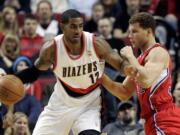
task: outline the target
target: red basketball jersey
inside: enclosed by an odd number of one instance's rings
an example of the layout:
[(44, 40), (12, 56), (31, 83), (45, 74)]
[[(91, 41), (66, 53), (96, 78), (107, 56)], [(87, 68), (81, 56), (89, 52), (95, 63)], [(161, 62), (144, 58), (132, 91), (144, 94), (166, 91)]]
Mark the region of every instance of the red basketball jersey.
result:
[[(147, 89), (145, 89), (141, 88), (137, 83), (137, 93), (141, 108), (141, 118), (145, 119), (145, 124), (144, 126), (146, 135), (180, 135), (180, 109), (176, 107), (174, 103), (173, 104), (173, 100), (170, 90), (171, 92), (171, 79), (172, 65), (171, 60), (170, 60), (168, 68), (164, 68), (160, 75), (151, 87)], [(162, 47), (158, 44), (156, 44), (150, 48), (143, 53), (138, 57), (138, 60), (141, 65), (145, 65), (145, 60), (150, 51), (156, 47)]]
[[(164, 105), (171, 104), (173, 103), (173, 99), (171, 93), (171, 76), (172, 64), (170, 60), (169, 65), (169, 67), (168, 68), (164, 68), (161, 74), (160, 75), (151, 87), (147, 89), (145, 89), (141, 88), (137, 83), (137, 93), (141, 108), (141, 118), (147, 119), (152, 116), (153, 116), (154, 112), (157, 112), (162, 109)], [(151, 50), (157, 47), (161, 47), (161, 45), (157, 44), (154, 45), (143, 53), (138, 57), (138, 60), (141, 65), (145, 65), (145, 59)], [(159, 55), (161, 55), (160, 53)]]

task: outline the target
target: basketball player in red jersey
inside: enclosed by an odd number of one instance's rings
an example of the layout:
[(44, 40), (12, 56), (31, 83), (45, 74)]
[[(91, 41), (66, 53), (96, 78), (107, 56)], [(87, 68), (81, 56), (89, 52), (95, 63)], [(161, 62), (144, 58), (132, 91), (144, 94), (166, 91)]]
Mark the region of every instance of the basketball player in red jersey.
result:
[(105, 75), (103, 75), (102, 84), (114, 95), (118, 97), (122, 100), (127, 100), (132, 94), (135, 89), (140, 103), (141, 109), (141, 116), (145, 121), (145, 129), (146, 135), (180, 135), (180, 109), (174, 105), (173, 100), (171, 93), (171, 76), (172, 66), (170, 57), (168, 53), (160, 44), (156, 43), (154, 35), (155, 21), (151, 15), (147, 13), (143, 13), (138, 13), (131, 17), (129, 24), (129, 36), (130, 40), (134, 47), (139, 48), (142, 52), (140, 56), (136, 59), (134, 55), (131, 47), (124, 47), (120, 52), (122, 56), (129, 61), (130, 65), (125, 68), (125, 72), (127, 76), (123, 83), (114, 82), (109, 78)]
[(83, 17), (78, 11), (70, 9), (64, 12), (61, 16), (61, 20), (60, 24), (63, 34), (56, 36), (53, 40), (48, 42), (44, 44), (40, 51), (40, 55), (36, 61), (33, 67), (24, 70), (16, 74), (23, 82), (23, 83), (32, 82), (37, 79), (37, 78), (41, 72), (47, 70), (53, 66), (53, 68), (51, 68), (56, 76), (57, 82), (54, 87), (54, 91), (50, 99), (48, 104), (40, 115), (32, 135), (67, 135), (71, 129), (75, 135), (100, 135), (100, 131), (101, 123), (100, 117), (101, 101), (100, 95), (101, 91), (99, 87), (100, 82), (103, 72), (104, 60), (110, 64), (115, 68), (120, 71), (122, 71), (124, 63), (118, 53), (113, 51), (107, 42), (100, 38), (94, 36), (93, 34), (83, 31)]

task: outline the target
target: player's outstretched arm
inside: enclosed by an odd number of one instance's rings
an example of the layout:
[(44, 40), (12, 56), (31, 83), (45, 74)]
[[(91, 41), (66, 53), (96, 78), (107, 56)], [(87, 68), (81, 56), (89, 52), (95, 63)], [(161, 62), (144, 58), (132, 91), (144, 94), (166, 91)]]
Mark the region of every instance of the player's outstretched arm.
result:
[(134, 80), (129, 77), (126, 77), (126, 78), (123, 83), (116, 82), (110, 79), (107, 75), (103, 74), (102, 79), (102, 85), (113, 95), (117, 97), (122, 101), (126, 101), (127, 100), (131, 97), (133, 93), (136, 89), (136, 86)]
[(124, 61), (117, 52), (113, 50), (110, 46), (105, 40), (98, 37), (95, 37), (95, 47), (97, 52), (99, 56), (116, 69), (121, 73), (124, 73), (124, 67), (127, 63), (127, 61)]
[(40, 55), (39, 56), (35, 62), (35, 64), (31, 67), (22, 71), (19, 72), (15, 74), (17, 77), (21, 79), (23, 83), (27, 83), (32, 82), (36, 80), (37, 80), (37, 79), (42, 72), (43, 71), (48, 70), (51, 65), (54, 64), (54, 53), (55, 55), (54, 50), (55, 52), (54, 47), (54, 41), (52, 40), (53, 41), (49, 41), (45, 43), (42, 47), (40, 51)]

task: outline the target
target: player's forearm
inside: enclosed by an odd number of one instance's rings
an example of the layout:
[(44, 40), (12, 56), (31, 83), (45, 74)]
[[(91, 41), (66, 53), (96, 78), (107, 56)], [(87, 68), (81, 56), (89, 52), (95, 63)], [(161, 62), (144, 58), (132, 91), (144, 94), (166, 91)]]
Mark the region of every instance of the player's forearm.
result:
[(38, 58), (35, 62), (34, 64), (37, 69), (43, 71), (45, 71), (49, 69), (53, 62), (52, 62), (49, 60)]
[(113, 95), (117, 97), (122, 101), (124, 101), (128, 100), (131, 95), (129, 93), (128, 95), (128, 90), (124, 88), (123, 84), (121, 83), (115, 82), (111, 80), (108, 76), (104, 75), (102, 77), (102, 85)]

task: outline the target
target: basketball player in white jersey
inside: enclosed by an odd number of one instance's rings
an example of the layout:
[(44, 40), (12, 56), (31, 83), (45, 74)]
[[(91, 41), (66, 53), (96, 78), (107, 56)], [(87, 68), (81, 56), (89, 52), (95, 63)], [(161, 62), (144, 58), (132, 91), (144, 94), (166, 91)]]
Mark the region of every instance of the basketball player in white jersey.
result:
[(53, 70), (57, 78), (57, 83), (55, 84), (54, 91), (50, 99), (48, 104), (43, 111), (40, 116), (32, 135), (67, 135), (71, 129), (75, 135), (100, 135), (100, 125), (101, 121), (100, 118), (101, 100), (100, 95), (101, 91), (99, 87), (100, 79), (103, 73), (104, 60), (110, 64), (119, 71), (121, 71), (123, 66), (121, 57), (117, 53), (113, 51), (106, 41), (102, 39), (95, 37), (93, 34), (83, 31), (83, 18), (79, 12), (71, 9), (64, 12), (61, 16), (61, 23), (60, 23), (63, 34), (60, 35), (54, 38), (55, 39), (44, 44), (40, 52), (40, 56), (36, 61), (33, 67), (16, 74), (24, 83), (29, 82), (36, 80), (39, 75), (41, 71), (47, 70), (53, 65), (52, 71)]

